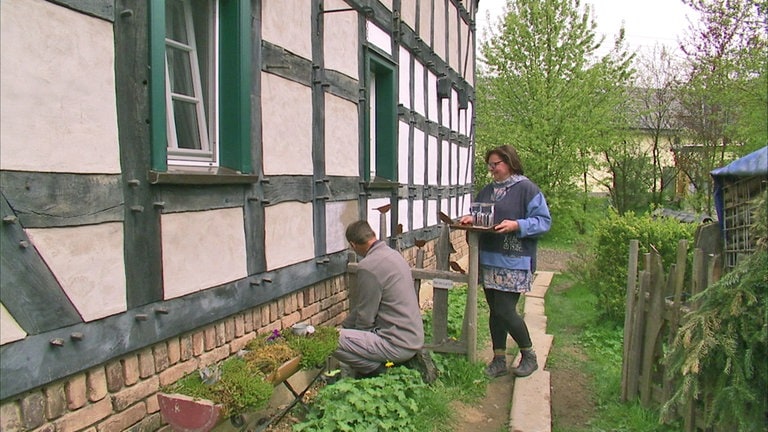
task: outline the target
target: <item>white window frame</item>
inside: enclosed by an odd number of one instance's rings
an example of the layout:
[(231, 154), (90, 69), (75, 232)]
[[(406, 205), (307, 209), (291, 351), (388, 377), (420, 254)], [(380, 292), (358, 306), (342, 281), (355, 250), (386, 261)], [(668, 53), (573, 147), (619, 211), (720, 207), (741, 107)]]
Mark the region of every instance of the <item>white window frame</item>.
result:
[[(208, 69), (210, 82), (207, 108), (203, 98), (201, 70), (197, 50), (197, 36), (195, 31), (192, 10), (193, 6), (190, 0), (179, 0), (183, 6), (188, 45), (165, 37), (166, 48), (170, 47), (188, 53), (194, 95), (191, 96), (172, 92), (169, 67), (168, 55), (166, 49), (165, 73), (166, 84), (165, 88), (166, 100), (167, 137), (168, 165), (204, 166), (218, 166), (218, 145), (217, 141), (218, 119), (218, 40), (219, 36), (218, 1), (214, 1), (212, 21), (212, 34), (205, 35), (213, 40), (209, 45), (212, 51), (209, 57), (212, 63)], [(198, 130), (201, 149), (188, 149), (179, 147), (173, 103), (176, 100), (194, 104), (198, 126)], [(208, 112), (206, 117), (206, 107)]]

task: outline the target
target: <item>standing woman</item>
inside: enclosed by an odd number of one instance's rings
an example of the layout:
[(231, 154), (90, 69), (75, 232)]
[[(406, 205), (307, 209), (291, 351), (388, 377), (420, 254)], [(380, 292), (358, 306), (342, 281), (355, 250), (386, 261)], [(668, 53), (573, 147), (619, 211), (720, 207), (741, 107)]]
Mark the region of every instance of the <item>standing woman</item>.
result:
[[(494, 232), (481, 233), (479, 240), (479, 261), (484, 292), (490, 309), (489, 326), (494, 356), (486, 369), (486, 374), (492, 378), (508, 374), (505, 356), (508, 333), (521, 349), (521, 363), (511, 371), (518, 377), (528, 376), (538, 368), (537, 360), (526, 323), (516, 310), (521, 293), (530, 292), (536, 267), (536, 252), (538, 236), (550, 230), (551, 218), (545, 198), (537, 185), (523, 175), (523, 166), (515, 149), (508, 144), (489, 150), (484, 157), (494, 181), (482, 189), (476, 197), (475, 202), (494, 204)], [(460, 219), (461, 224), (473, 224), (472, 216), (465, 216)]]

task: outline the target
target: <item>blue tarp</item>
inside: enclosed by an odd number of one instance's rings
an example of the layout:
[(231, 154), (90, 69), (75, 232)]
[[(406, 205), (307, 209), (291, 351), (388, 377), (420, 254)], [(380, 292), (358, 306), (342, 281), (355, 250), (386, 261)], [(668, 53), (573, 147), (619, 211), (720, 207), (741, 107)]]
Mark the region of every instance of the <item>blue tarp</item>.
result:
[(719, 223), (722, 230), (723, 224), (723, 209), (724, 205), (723, 190), (723, 185), (726, 180), (746, 177), (757, 176), (768, 177), (768, 145), (760, 149), (730, 163), (726, 166), (714, 169), (710, 173), (714, 182), (714, 201)]

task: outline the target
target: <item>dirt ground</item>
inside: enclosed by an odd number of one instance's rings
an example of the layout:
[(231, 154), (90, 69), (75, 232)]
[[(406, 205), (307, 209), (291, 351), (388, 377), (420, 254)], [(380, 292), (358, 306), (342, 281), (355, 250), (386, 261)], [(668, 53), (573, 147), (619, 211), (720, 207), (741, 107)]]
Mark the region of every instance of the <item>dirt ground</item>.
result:
[[(553, 420), (556, 419), (559, 425), (578, 430), (587, 426), (586, 422), (591, 418), (591, 414), (595, 407), (589, 392), (587, 376), (577, 369), (566, 364), (562, 364), (555, 368), (546, 368), (550, 372), (551, 388), (551, 412)], [(485, 397), (475, 404), (454, 403), (454, 410), (457, 414), (454, 432), (497, 432), (508, 431), (509, 417), (514, 381), (511, 374), (493, 380), (489, 383)], [(570, 253), (554, 250), (538, 249), (538, 270), (561, 272), (566, 271), (570, 257)], [(292, 423), (297, 420), (289, 415), (282, 422), (269, 428), (270, 432), (288, 432)], [(482, 359), (489, 359), (493, 356), (490, 346), (482, 347), (478, 357)], [(584, 355), (576, 348), (563, 348), (569, 350), (569, 354), (578, 357)]]
[[(588, 393), (588, 381), (583, 373), (567, 365), (556, 368), (546, 368), (550, 372), (551, 390), (551, 412), (553, 419), (557, 419), (560, 425), (566, 425), (570, 428), (579, 429), (585, 427), (593, 408), (592, 399)], [(454, 432), (499, 432), (508, 430), (509, 418), (514, 381), (510, 374), (493, 380), (489, 383), (485, 398), (475, 405), (456, 403), (456, 410), (458, 423)], [(543, 271), (566, 272), (571, 253), (554, 250), (539, 249), (537, 257), (537, 269)], [(481, 351), (479, 358), (488, 359), (492, 358), (492, 349), (488, 346)], [(579, 352), (574, 352), (575, 356), (584, 355)]]

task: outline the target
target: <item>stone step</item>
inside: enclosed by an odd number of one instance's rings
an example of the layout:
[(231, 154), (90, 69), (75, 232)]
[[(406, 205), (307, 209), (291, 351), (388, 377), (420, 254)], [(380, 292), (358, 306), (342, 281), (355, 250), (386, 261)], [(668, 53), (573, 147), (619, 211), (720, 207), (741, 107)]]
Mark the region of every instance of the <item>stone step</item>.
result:
[(545, 370), (538, 370), (526, 378), (519, 378), (515, 379), (510, 416), (510, 432), (551, 432), (550, 385), (550, 373)]
[[(509, 428), (510, 432), (551, 432), (551, 397), (550, 374), (546, 369), (547, 360), (553, 341), (553, 336), (546, 333), (547, 318), (545, 314), (544, 297), (554, 274), (553, 272), (537, 272), (531, 292), (526, 294), (524, 310), (524, 316), (537, 357), (539, 369), (528, 377), (515, 379), (511, 406)], [(521, 359), (519, 353), (512, 365), (517, 365)]]

